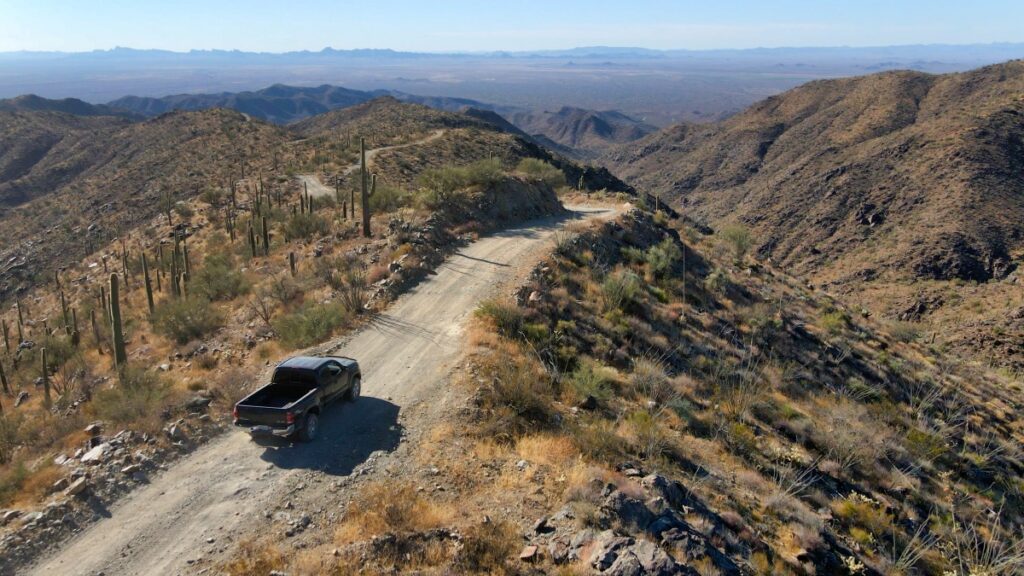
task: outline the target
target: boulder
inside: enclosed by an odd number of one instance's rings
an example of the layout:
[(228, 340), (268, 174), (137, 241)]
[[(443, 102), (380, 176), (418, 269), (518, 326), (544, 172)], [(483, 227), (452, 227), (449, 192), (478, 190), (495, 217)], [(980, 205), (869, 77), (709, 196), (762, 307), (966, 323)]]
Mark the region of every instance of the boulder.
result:
[(519, 556), (519, 560), (527, 562), (532, 562), (536, 561), (539, 557), (539, 550), (538, 546), (534, 545), (527, 545), (522, 551)]
[(607, 496), (601, 508), (607, 514), (616, 517), (624, 524), (644, 531), (654, 519), (654, 515), (642, 501), (628, 496), (619, 490), (615, 490)]
[(64, 494), (69, 497), (78, 495), (84, 492), (88, 486), (87, 478), (83, 476), (79, 478), (72, 483), (65, 489)]
[(80, 460), (84, 464), (94, 465), (103, 463), (109, 456), (112, 451), (112, 446), (108, 443), (101, 443), (82, 455)]
[(685, 505), (686, 499), (685, 491), (680, 483), (675, 481), (670, 480), (658, 474), (650, 474), (641, 480), (642, 486), (660, 496), (670, 505), (675, 508), (680, 508)]

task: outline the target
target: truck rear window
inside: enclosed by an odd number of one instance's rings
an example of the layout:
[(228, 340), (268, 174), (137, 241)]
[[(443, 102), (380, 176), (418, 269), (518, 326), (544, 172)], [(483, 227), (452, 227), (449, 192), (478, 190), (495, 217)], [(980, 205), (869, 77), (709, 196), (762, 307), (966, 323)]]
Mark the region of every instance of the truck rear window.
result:
[(316, 379), (315, 372), (308, 370), (288, 368), (281, 367), (275, 370), (272, 380), (273, 383), (284, 384), (316, 385)]

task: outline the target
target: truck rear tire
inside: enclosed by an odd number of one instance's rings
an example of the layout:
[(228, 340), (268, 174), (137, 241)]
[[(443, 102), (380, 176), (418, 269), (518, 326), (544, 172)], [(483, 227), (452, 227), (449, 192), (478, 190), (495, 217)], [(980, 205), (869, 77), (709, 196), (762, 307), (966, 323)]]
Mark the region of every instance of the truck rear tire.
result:
[(305, 417), (301, 428), (297, 434), (301, 442), (310, 442), (315, 439), (319, 428), (319, 421), (317, 413), (308, 413)]

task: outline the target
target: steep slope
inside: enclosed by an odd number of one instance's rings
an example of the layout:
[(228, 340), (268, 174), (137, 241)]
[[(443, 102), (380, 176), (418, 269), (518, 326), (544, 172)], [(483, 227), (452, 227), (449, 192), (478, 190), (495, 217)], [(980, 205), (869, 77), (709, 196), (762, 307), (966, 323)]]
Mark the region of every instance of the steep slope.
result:
[(655, 127), (616, 111), (598, 111), (569, 107), (563, 107), (557, 111), (521, 112), (509, 114), (508, 119), (518, 127), (531, 134), (542, 134), (558, 144), (592, 154), (603, 151), (614, 145), (636, 141), (656, 131)]
[(984, 280), (1004, 277), (1010, 269), (1010, 252), (1024, 241), (1024, 181), (1020, 176), (1024, 161), (1024, 62), (1018, 61), (961, 74), (934, 76), (909, 72), (894, 72), (859, 78), (815, 82), (765, 101), (723, 123), (707, 126), (679, 125), (608, 156), (626, 178), (680, 203), (694, 213), (714, 221), (737, 220), (750, 224), (758, 233), (762, 253), (824, 278), (872, 276), (887, 270), (926, 278)]
[[(994, 351), (1021, 359), (1024, 353), (1013, 341), (1024, 329), (1013, 319), (1022, 303), (1013, 292), (1024, 249), (1024, 61), (1014, 61), (965, 73), (936, 76), (910, 72), (893, 72), (858, 78), (814, 82), (763, 102), (715, 126), (679, 125), (611, 153), (605, 158), (629, 183), (661, 195), (691, 215), (718, 224), (739, 222), (751, 229), (759, 254), (781, 262), (815, 282), (852, 295), (855, 302), (898, 319), (934, 321), (933, 331), (946, 332), (959, 314), (930, 315), (945, 305), (958, 312), (971, 305), (970, 318), (982, 318), (999, 336), (981, 352), (987, 361)], [(983, 283), (979, 292), (965, 290), (961, 282)]]
[[(0, 193), (6, 205), (19, 207), (3, 211), (1, 221), (7, 233), (0, 242), (0, 300), (51, 274), (52, 270), (71, 260), (76, 260), (107, 240), (162, 211), (165, 196), (175, 201), (190, 197), (212, 186), (229, 186), (232, 177), (241, 177), (243, 170), (272, 172), (277, 164), (283, 169), (289, 153), (284, 145), (293, 137), (278, 127), (252, 121), (237, 112), (221, 110), (188, 113), (180, 112), (133, 124), (108, 118), (85, 118), (47, 112), (27, 113), (0, 113), (0, 129), (6, 135), (0, 148)], [(24, 158), (37, 159), (29, 165)]]

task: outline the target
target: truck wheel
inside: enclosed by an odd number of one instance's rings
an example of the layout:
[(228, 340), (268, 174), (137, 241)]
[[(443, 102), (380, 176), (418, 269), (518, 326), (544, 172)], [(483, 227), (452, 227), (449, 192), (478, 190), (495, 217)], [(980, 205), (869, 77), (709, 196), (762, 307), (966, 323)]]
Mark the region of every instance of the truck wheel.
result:
[(318, 416), (316, 413), (308, 413), (303, 421), (303, 425), (299, 432), (299, 439), (304, 442), (309, 442), (315, 439), (318, 432), (319, 425)]
[(354, 402), (360, 397), (361, 391), (361, 378), (357, 377), (354, 381), (348, 395), (348, 401)]

